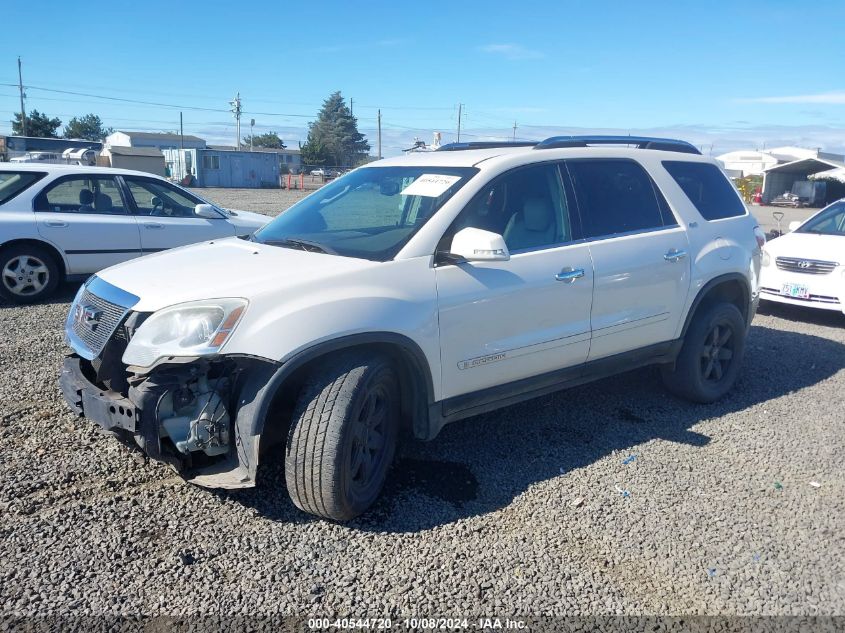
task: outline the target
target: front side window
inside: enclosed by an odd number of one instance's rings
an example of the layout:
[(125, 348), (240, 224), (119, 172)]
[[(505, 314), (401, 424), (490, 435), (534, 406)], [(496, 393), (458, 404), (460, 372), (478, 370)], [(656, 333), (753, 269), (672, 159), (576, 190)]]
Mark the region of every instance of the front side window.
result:
[(18, 171), (0, 171), (0, 205), (9, 201), (46, 175), (42, 172)]
[(35, 198), (35, 211), (93, 214), (125, 214), (126, 210), (124, 206), (118, 185), (113, 177), (97, 176), (80, 176), (62, 179), (46, 188)]
[(836, 235), (845, 236), (845, 202), (838, 202), (833, 204), (812, 218), (799, 228), (796, 232), (803, 233), (810, 233), (828, 235)]
[(137, 178), (125, 177), (125, 181), (135, 204), (139, 215), (149, 216), (195, 218), (195, 206), (204, 202), (190, 195), (186, 192), (167, 183)]
[(448, 252), (453, 235), (464, 228), (472, 227), (494, 232), (503, 236), (509, 251), (514, 252), (558, 245), (572, 240), (572, 231), (566, 203), (556, 165), (543, 164), (516, 169), (494, 180), (479, 192), (456, 219), (441, 241), (438, 250)]
[(476, 173), (478, 169), (466, 167), (375, 167), (358, 169), (323, 187), (278, 216), (253, 236), (254, 241), (285, 247), (324, 252), (379, 261), (391, 259), (440, 207)]
[(746, 214), (746, 209), (733, 187), (719, 169), (713, 164), (682, 161), (664, 161), (662, 164), (697, 209), (704, 219), (711, 220), (742, 216)]
[(662, 212), (657, 192), (650, 177), (640, 165), (633, 160), (621, 159), (586, 159), (567, 161), (581, 217), (585, 238), (605, 237), (626, 233), (661, 228), (668, 223), (664, 220), (665, 208)]

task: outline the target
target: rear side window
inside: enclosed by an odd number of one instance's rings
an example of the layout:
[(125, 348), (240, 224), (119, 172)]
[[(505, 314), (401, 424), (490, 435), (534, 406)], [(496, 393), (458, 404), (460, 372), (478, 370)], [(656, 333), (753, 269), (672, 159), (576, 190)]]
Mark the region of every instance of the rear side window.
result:
[(61, 179), (47, 186), (35, 199), (34, 211), (69, 213), (100, 214), (122, 214), (126, 213), (116, 181), (113, 177), (103, 176), (75, 176)]
[(0, 205), (9, 201), (46, 175), (45, 173), (25, 171), (18, 172), (14, 171), (0, 171)]
[(724, 175), (715, 165), (704, 163), (696, 163), (684, 161), (665, 161), (661, 163), (677, 183), (705, 220), (715, 220), (746, 215), (746, 209), (733, 187)]
[[(668, 207), (662, 212), (657, 192), (650, 177), (638, 163), (624, 159), (589, 159), (566, 161), (571, 176), (586, 238), (604, 237), (624, 233), (661, 228), (668, 224), (675, 224)], [(664, 212), (669, 215), (664, 222)]]

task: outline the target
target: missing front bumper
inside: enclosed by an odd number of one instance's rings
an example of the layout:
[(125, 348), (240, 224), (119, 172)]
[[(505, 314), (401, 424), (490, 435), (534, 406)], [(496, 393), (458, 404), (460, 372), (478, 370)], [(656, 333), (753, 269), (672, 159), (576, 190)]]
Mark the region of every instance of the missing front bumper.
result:
[[(126, 395), (103, 388), (94, 382), (90, 371), (86, 371), (87, 361), (73, 354), (64, 360), (59, 384), (66, 400), (73, 411), (119, 437), (123, 441), (135, 444), (150, 458), (170, 465), (187, 480), (205, 487), (222, 488), (242, 488), (255, 486), (258, 438), (250, 434), (255, 425), (246, 412), (255, 410), (247, 406), (243, 415), (232, 421), (227, 417), (226, 451), (216, 450), (220, 455), (209, 457), (197, 451), (186, 454), (179, 451), (164, 431), (166, 420), (160, 419), (160, 408), (162, 401), (172, 400), (174, 391), (184, 387), (185, 377), (197, 371), (196, 367), (181, 367), (177, 370), (159, 372), (133, 382)], [(229, 399), (239, 412), (248, 402), (240, 397)]]

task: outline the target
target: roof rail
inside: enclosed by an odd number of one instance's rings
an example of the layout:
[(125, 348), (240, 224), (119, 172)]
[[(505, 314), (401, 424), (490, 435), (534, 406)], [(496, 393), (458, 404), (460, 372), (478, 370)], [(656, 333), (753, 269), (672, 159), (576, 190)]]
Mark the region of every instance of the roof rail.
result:
[(652, 137), (628, 136), (597, 136), (584, 135), (580, 136), (557, 136), (548, 138), (534, 146), (534, 149), (545, 149), (575, 147), (586, 147), (590, 145), (610, 144), (615, 145), (632, 145), (640, 149), (647, 149), (680, 152), (700, 155), (702, 153), (693, 145), (683, 140)]
[(536, 145), (536, 141), (524, 142), (503, 142), (472, 141), (468, 142), (455, 142), (446, 144), (439, 147), (436, 151), (459, 151), (477, 149), (504, 148), (507, 147), (532, 147)]

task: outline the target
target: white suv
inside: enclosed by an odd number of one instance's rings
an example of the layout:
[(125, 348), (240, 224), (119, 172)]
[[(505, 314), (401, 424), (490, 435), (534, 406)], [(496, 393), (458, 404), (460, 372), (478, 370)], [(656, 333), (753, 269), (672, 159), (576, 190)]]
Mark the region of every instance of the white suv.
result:
[(355, 517), (374, 502), (385, 480), (401, 429), (422, 440), (432, 439), (446, 423), (576, 384), (645, 365), (660, 364), (668, 389), (693, 401), (711, 402), (728, 392), (739, 373), (747, 330), (756, 309), (763, 233), (715, 162), (682, 141), (629, 137), (556, 137), (532, 146), (465, 144), (376, 162), (346, 175), (299, 202), (249, 238), (216, 240), (105, 269), (80, 289), (68, 316), (65, 333), (74, 353), (66, 359), (60, 383), (71, 408), (140, 446), (151, 457), (168, 462), (195, 484), (229, 488), (254, 486), (259, 457), (283, 439), (287, 489), (295, 505), (309, 513), (339, 521)]
[(152, 174), (128, 170), (83, 166), (0, 163), (0, 296), (13, 303), (30, 303), (48, 297), (62, 280), (84, 279), (96, 271), (141, 255), (214, 238), (250, 234), (271, 220), (262, 214), (221, 209), (192, 193)]

